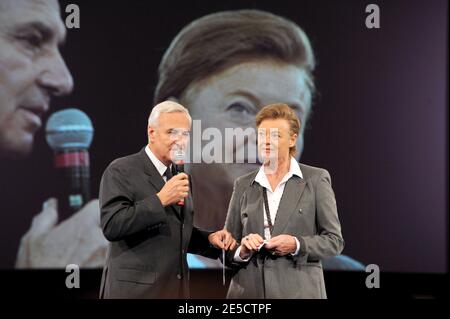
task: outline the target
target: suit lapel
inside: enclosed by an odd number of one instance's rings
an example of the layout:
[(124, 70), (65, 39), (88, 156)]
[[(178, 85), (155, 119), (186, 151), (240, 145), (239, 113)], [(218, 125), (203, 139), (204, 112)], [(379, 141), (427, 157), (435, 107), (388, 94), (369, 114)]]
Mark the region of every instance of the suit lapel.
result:
[(161, 190), (165, 183), (163, 179), (150, 159), (147, 155), (144, 147), (140, 152), (141, 160), (143, 164), (144, 172), (148, 177), (149, 175), (149, 181), (153, 186), (158, 193)]
[[(153, 185), (154, 189), (158, 192), (162, 189), (165, 183), (164, 179), (162, 177), (148, 156), (145, 151), (145, 146), (140, 152), (141, 159), (144, 167), (144, 172), (148, 177), (148, 181)], [(175, 213), (177, 217), (181, 220), (181, 212), (180, 214), (181, 209), (177, 209), (174, 205), (170, 205), (170, 207)]]
[(257, 233), (264, 238), (264, 227), (263, 220), (264, 222), (263, 200), (262, 202), (263, 194), (263, 189), (261, 185), (255, 182), (248, 188), (246, 196), (247, 196), (247, 205), (252, 206), (248, 211), (248, 224), (247, 229), (249, 232), (253, 232)]
[(185, 201), (184, 206), (180, 207), (180, 219), (184, 222), (188, 217), (188, 220), (192, 220), (193, 208), (192, 195), (190, 190), (187, 198), (185, 198)]
[(293, 176), (287, 181), (279, 206), (276, 216), (272, 237), (282, 234), (290, 217), (293, 212), (295, 212), (305, 187), (306, 183), (303, 179), (297, 176)]

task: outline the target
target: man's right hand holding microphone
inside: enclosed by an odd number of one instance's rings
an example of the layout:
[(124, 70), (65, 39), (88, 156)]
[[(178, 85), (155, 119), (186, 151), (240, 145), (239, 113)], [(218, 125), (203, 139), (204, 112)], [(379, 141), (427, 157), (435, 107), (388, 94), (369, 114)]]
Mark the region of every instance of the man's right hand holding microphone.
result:
[(161, 190), (157, 195), (161, 202), (164, 207), (178, 203), (179, 201), (188, 197), (189, 189), (189, 181), (187, 173), (179, 173), (171, 178), (166, 182), (164, 186)]

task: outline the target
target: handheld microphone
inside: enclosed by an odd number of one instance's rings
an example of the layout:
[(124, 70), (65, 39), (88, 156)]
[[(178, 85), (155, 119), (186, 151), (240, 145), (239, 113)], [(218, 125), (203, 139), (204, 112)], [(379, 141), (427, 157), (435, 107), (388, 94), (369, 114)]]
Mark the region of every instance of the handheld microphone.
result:
[(59, 213), (64, 217), (68, 217), (79, 209), (90, 200), (90, 178), (89, 157), (88, 148), (90, 147), (93, 137), (93, 128), (92, 123), (88, 116), (80, 110), (73, 108), (69, 108), (53, 113), (49, 118), (46, 124), (46, 138), (47, 142), (54, 152), (54, 166), (56, 169), (58, 177), (57, 182), (57, 193)]
[[(172, 155), (172, 162), (175, 168), (175, 174), (184, 173), (184, 164), (186, 153), (183, 149), (180, 148), (178, 149), (173, 150)], [(182, 206), (184, 206), (184, 199), (181, 199), (177, 204), (177, 205)]]

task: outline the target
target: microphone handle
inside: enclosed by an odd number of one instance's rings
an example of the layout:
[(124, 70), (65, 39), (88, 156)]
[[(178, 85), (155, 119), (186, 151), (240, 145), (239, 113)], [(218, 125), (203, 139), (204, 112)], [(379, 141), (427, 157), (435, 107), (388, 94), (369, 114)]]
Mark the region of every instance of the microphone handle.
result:
[[(175, 169), (177, 174), (182, 173), (184, 173), (184, 164), (175, 164)], [(176, 204), (179, 206), (184, 206), (184, 199), (182, 199)]]
[(184, 164), (175, 164), (176, 173), (178, 174), (180, 173), (184, 173)]
[(58, 200), (58, 205), (59, 215), (64, 219), (69, 217), (73, 214), (78, 211), (91, 199), (90, 186), (90, 176), (89, 155), (87, 150), (63, 150), (55, 153), (55, 165), (57, 172), (57, 187), (56, 191)]

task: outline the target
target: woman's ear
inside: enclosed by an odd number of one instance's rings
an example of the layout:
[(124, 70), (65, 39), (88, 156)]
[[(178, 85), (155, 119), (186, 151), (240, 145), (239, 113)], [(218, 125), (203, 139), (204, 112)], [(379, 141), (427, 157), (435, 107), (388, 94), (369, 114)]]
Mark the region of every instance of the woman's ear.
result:
[(296, 134), (292, 134), (294, 135), (291, 135), (290, 145), (288, 146), (293, 147), (295, 145), (296, 145), (298, 135)]

